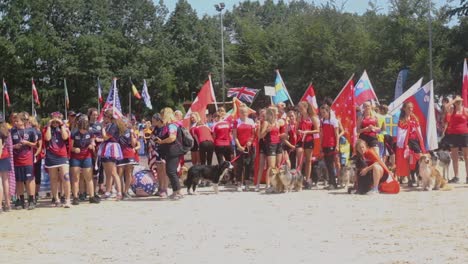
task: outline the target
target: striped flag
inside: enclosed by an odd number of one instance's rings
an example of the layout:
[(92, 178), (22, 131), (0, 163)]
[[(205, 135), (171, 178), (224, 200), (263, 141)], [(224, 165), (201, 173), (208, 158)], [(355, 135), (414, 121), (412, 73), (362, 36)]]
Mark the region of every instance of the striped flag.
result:
[(276, 95), (272, 97), (273, 102), (275, 105), (281, 102), (285, 102), (285, 101), (289, 100), (294, 107), (294, 104), (291, 99), (288, 92), (283, 80), (278, 69), (276, 71), (275, 87)]
[(98, 100), (99, 104), (102, 104), (103, 103), (102, 90), (101, 84), (99, 78), (97, 79), (98, 91)]
[(98, 120), (100, 123), (103, 119), (103, 115), (106, 110), (110, 109), (114, 110), (113, 111), (114, 118), (118, 119), (123, 118), (122, 110), (120, 100), (118, 95), (117, 82), (117, 78), (113, 78), (113, 79), (109, 93), (109, 94), (105, 103), (102, 109), (99, 117)]
[(146, 106), (150, 109), (152, 109), (152, 107), (151, 98), (149, 94), (147, 85), (146, 80), (143, 80), (142, 97), (144, 101)]
[(65, 97), (65, 101), (66, 109), (69, 109), (69, 104), (70, 104), (68, 92), (66, 79), (64, 77), (64, 81)]
[(38, 91), (35, 84), (33, 77), (32, 79), (32, 93), (34, 100), (37, 105), (40, 105), (39, 94), (38, 96)]
[(356, 83), (354, 91), (356, 105), (361, 106), (364, 102), (369, 101), (373, 101), (378, 102), (378, 100), (374, 90), (367, 73), (365, 70), (359, 81)]
[(133, 83), (131, 79), (130, 78), (131, 87), (133, 95), (138, 99), (141, 99), (142, 98), (136, 87)]
[(3, 78), (3, 89), (4, 97), (7, 103), (7, 106), (10, 107), (10, 100), (7, 87), (6, 83)]

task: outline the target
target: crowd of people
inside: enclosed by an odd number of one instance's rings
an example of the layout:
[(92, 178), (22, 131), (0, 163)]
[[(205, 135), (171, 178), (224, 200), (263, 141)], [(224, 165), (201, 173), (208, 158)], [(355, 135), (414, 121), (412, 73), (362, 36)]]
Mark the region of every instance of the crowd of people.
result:
[[(97, 109), (91, 107), (86, 114), (68, 112), (68, 120), (64, 120), (61, 113), (53, 112), (42, 128), (37, 119), (24, 112), (11, 114), (8, 121), (0, 115), (0, 199), (4, 212), (12, 208), (33, 210), (36, 206), (41, 179), (41, 164), (44, 163), (50, 178), (51, 202), (53, 206), (69, 208), (85, 200), (97, 205), (102, 199), (113, 198), (118, 201), (132, 198), (130, 190), (134, 168), (140, 161), (140, 154), (148, 155), (148, 165), (157, 177), (159, 187), (155, 195), (176, 200), (183, 197), (181, 192), (180, 169), (184, 162), (185, 151), (181, 147), (183, 119), (182, 111), (165, 108), (151, 117), (151, 121), (136, 122), (135, 118), (119, 118), (111, 108), (103, 112), (101, 123)], [(357, 177), (369, 177), (368, 186), (360, 186), (362, 193), (379, 193), (379, 184), (389, 177), (407, 179), (410, 186), (414, 183), (417, 164), (415, 157), (426, 151), (419, 121), (413, 111), (413, 103), (407, 102), (402, 106), (396, 139), (388, 134), (385, 123), (388, 108), (384, 105), (376, 106), (367, 101), (357, 110), (358, 116), (357, 127), (358, 139), (354, 146), (350, 145), (342, 124), (331, 109), (331, 99), (326, 98), (318, 109), (307, 102), (301, 102), (295, 107), (288, 107), (283, 103), (265, 108), (253, 113), (244, 105), (232, 113), (226, 113), (226, 108), (220, 107), (213, 115), (203, 116), (196, 112), (190, 114), (189, 130), (195, 142), (190, 152), (192, 165), (212, 165), (216, 156), (216, 163), (232, 161), (235, 167), (233, 177), (227, 180), (236, 184), (238, 191), (245, 191), (247, 181), (254, 181), (255, 190), (260, 192), (263, 177), (265, 192), (273, 191), (268, 177), (271, 170), (283, 166), (302, 171), (306, 188), (316, 187), (319, 179), (312, 169), (319, 159), (326, 164), (328, 190), (339, 188), (337, 180), (341, 167), (346, 166), (352, 153), (367, 163)], [(454, 175), (452, 182), (458, 182), (460, 177), (458, 160), (460, 150), (464, 159), (468, 159), (468, 111), (463, 106), (461, 97), (457, 96), (452, 100), (444, 100), (440, 117), (442, 145), (450, 149), (453, 161)], [(10, 177), (13, 171), (16, 182), (16, 194), (13, 204), (9, 190)], [(167, 193), (170, 186), (172, 194)]]

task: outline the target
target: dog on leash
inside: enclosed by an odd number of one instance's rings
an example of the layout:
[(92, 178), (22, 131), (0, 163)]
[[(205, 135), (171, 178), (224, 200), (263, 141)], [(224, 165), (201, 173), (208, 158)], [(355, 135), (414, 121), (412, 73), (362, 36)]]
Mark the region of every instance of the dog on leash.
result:
[(449, 178), (449, 167), (451, 163), (451, 156), (449, 151), (441, 149), (438, 150), (434, 152), (429, 152), (431, 153), (432, 161), (433, 166), (434, 166), (438, 165), (442, 170), (443, 178), (447, 180), (448, 182)]
[(345, 190), (347, 190), (349, 186), (355, 182), (356, 172), (356, 166), (354, 162), (350, 161), (347, 165), (342, 167), (338, 176), (338, 184), (342, 187), (340, 188), (345, 188)]
[(419, 162), (419, 174), (421, 178), (422, 184), (423, 189), (427, 191), (438, 190), (440, 189), (445, 190), (451, 190), (450, 186), (447, 185), (447, 181), (443, 178), (439, 170), (437, 170), (435, 166), (433, 166), (432, 160), (430, 155), (421, 155)]
[(303, 187), (303, 178), (302, 174), (299, 170), (293, 169), (291, 170), (285, 163), (280, 169), (281, 173), (279, 173), (279, 177), (281, 181), (284, 186), (286, 192), (293, 191), (291, 190), (297, 191), (301, 191)]
[(270, 178), (270, 183), (275, 193), (280, 193), (285, 192), (286, 189), (284, 184), (283, 183), (282, 178), (285, 178), (284, 173), (285, 175), (285, 171), (283, 169), (277, 168), (272, 168), (269, 173), (268, 177)]
[(217, 194), (218, 192), (218, 185), (228, 171), (233, 169), (232, 164), (228, 161), (224, 161), (220, 164), (216, 165), (196, 165), (191, 167), (188, 171), (187, 178), (184, 183), (187, 187), (187, 193), (192, 195), (191, 188), (195, 194), (197, 185), (203, 180), (207, 180), (213, 183), (214, 192)]

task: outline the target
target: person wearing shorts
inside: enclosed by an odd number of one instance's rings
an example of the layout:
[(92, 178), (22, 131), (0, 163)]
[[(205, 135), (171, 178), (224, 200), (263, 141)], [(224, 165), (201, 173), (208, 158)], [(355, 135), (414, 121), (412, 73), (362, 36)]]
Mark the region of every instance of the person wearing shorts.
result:
[(52, 202), (57, 208), (60, 204), (59, 189), (59, 185), (61, 181), (63, 194), (65, 198), (64, 205), (65, 209), (71, 207), (70, 197), (71, 193), (71, 187), (69, 169), (69, 156), (67, 144), (70, 136), (70, 132), (69, 130), (62, 120), (63, 116), (60, 112), (52, 113), (44, 134), (45, 148), (46, 152), (45, 159), (45, 166), (48, 170), (50, 178), (52, 195)]
[(224, 108), (219, 108), (216, 123), (213, 128), (213, 136), (215, 147), (215, 153), (217, 158), (218, 164), (221, 164), (224, 160), (231, 161), (233, 152), (231, 146), (231, 133), (232, 129), (231, 124), (229, 121), (223, 119), (225, 112)]
[(137, 144), (137, 138), (132, 128), (131, 129), (131, 125), (127, 120), (127, 129), (124, 134), (119, 137), (119, 143), (122, 150), (123, 158), (117, 162), (117, 171), (121, 178), (124, 183), (122, 183), (123, 187), (123, 198), (131, 199), (131, 197), (128, 192), (131, 186), (132, 177), (133, 172), (133, 168), (136, 163), (135, 158), (136, 151), (134, 149)]
[(240, 107), (239, 112), (239, 118), (234, 122), (234, 126), (233, 133), (237, 149), (240, 156), (239, 157), (236, 164), (236, 173), (238, 184), (238, 191), (245, 191), (245, 180), (249, 180), (253, 168), (255, 157), (255, 149), (253, 145), (255, 126), (255, 122), (250, 118), (248, 118), (248, 111), (247, 107)]
[(266, 111), (265, 117), (265, 121), (262, 125), (260, 132), (260, 137), (265, 141), (264, 148), (264, 152), (266, 157), (267, 165), (266, 188), (266, 192), (271, 192), (272, 190), (270, 183), (270, 178), (269, 176), (272, 169), (276, 168), (277, 164), (276, 162), (276, 158), (282, 151), (280, 144), (280, 125), (277, 119), (277, 107), (269, 107)]
[(368, 147), (373, 148), (376, 153), (380, 153), (378, 143), (377, 134), (380, 133), (381, 129), (378, 125), (378, 119), (375, 115), (370, 102), (365, 102), (363, 105), (363, 112), (357, 123), (358, 132), (359, 134), (359, 138), (365, 141)]
[(11, 157), (9, 149), (7, 143), (7, 141), (10, 135), (7, 123), (5, 121), (3, 114), (0, 114), (0, 204), (4, 203), (3, 208), (0, 208), (0, 212), (3, 210), (8, 211), (11, 209), (10, 194), (9, 187), (10, 189), (9, 182), (9, 173), (11, 170)]
[(15, 120), (15, 125), (12, 129), (11, 132), (13, 148), (13, 157), (15, 169), (16, 187), (16, 191), (19, 196), (14, 206), (18, 209), (26, 207), (24, 195), (24, 185), (26, 185), (26, 190), (28, 194), (28, 209), (31, 210), (35, 208), (35, 201), (34, 197), (35, 193), (35, 179), (33, 173), (33, 149), (36, 145), (36, 133), (31, 129), (26, 128), (26, 124), (29, 123), (29, 115), (23, 112), (18, 114)]
[(94, 139), (95, 146), (95, 150), (92, 157), (93, 171), (93, 181), (95, 189), (95, 197), (99, 198), (98, 194), (104, 194), (104, 176), (103, 167), (101, 162), (97, 156), (97, 150), (103, 141), (102, 132), (103, 124), (97, 121), (99, 115), (96, 108), (89, 108), (88, 110), (89, 130), (91, 134)]
[[(189, 132), (195, 140), (195, 134), (194, 134), (198, 123), (201, 119), (199, 114), (198, 112), (194, 112), (190, 114), (190, 128)], [(199, 165), (200, 161), (199, 150), (199, 145), (196, 139), (194, 142), (192, 149), (190, 150), (191, 156), (192, 165)]]
[(92, 157), (95, 147), (94, 138), (89, 129), (89, 122), (87, 116), (81, 116), (77, 122), (77, 129), (71, 134), (71, 146), (70, 171), (73, 184), (73, 198), (72, 205), (78, 205), (80, 201), (79, 196), (80, 173), (83, 177), (86, 185), (86, 190), (89, 195), (89, 203), (99, 203), (100, 201), (99, 197), (95, 196), (92, 173), (93, 167)]

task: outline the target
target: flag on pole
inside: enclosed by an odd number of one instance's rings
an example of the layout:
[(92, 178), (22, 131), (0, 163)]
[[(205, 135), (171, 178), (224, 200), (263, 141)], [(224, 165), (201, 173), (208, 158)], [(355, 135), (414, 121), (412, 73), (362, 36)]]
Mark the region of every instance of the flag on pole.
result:
[(394, 100), (395, 100), (403, 94), (403, 90), (408, 76), (409, 70), (408, 68), (403, 68), (399, 73), (395, 87), (395, 91)]
[(256, 93), (260, 90), (251, 88), (243, 87), (240, 87), (236, 88), (230, 88), (228, 91), (228, 97), (235, 97), (241, 100), (242, 101), (249, 103), (252, 103), (256, 94)]
[(151, 98), (149, 94), (147, 85), (146, 80), (143, 80), (142, 97), (147, 108), (152, 109), (152, 107)]
[(464, 60), (463, 74), (462, 91), (462, 95), (464, 107), (468, 107), (468, 72), (467, 59)]
[(356, 105), (361, 106), (364, 102), (369, 101), (374, 101), (378, 102), (378, 99), (376, 95), (373, 87), (366, 71), (364, 71), (361, 77), (355, 86), (355, 90), (354, 92)]
[(33, 77), (32, 80), (32, 92), (34, 100), (34, 102), (38, 105), (40, 105), (39, 94), (38, 96), (38, 91), (35, 84)]
[(282, 78), (278, 69), (276, 71), (275, 85), (276, 95), (272, 97), (272, 100), (275, 105), (281, 102), (286, 102), (284, 101), (290, 100), (291, 104), (294, 106), (294, 104), (289, 94)]
[(68, 92), (66, 79), (64, 77), (64, 83), (65, 95), (65, 99), (66, 109), (69, 109), (69, 104), (70, 104)]
[(7, 103), (7, 106), (10, 107), (10, 100), (7, 87), (6, 83), (3, 78), (3, 87), (4, 97)]
[(111, 109), (113, 112), (114, 118), (118, 119), (123, 118), (122, 110), (120, 100), (118, 94), (117, 83), (117, 79), (113, 78), (109, 92), (109, 94), (105, 103), (101, 111), (100, 115), (98, 119), (99, 122), (102, 122), (103, 118), (103, 115), (105, 111)]
[(208, 75), (209, 78), (201, 88), (197, 96), (191, 105), (185, 116), (184, 121), (184, 127), (188, 127), (190, 123), (190, 114), (193, 112), (198, 112), (203, 122), (206, 122), (206, 110), (208, 105), (212, 103), (216, 103), (216, 100), (213, 87), (211, 80), (211, 75)]
[(306, 91), (300, 100), (301, 101), (305, 101), (309, 102), (315, 109), (317, 113), (318, 111), (318, 106), (315, 92), (314, 88), (312, 84), (309, 84), (309, 85)]
[(97, 79), (98, 91), (98, 100), (99, 104), (102, 104), (103, 103), (102, 90), (101, 84), (99, 78)]
[(421, 88), (422, 84), (423, 78), (421, 78), (412, 86), (399, 97), (393, 102), (388, 106), (388, 113), (392, 115), (399, 111), (403, 103), (418, 90)]
[(348, 81), (343, 88), (332, 104), (332, 109), (335, 113), (337, 118), (340, 120), (345, 132), (344, 136), (345, 136), (350, 144), (354, 145), (356, 141), (356, 123), (356, 114), (355, 99), (354, 95), (355, 93), (354, 88), (353, 75)]
[(141, 99), (142, 98), (136, 87), (133, 83), (131, 79), (130, 78), (131, 87), (133, 95), (138, 99)]

